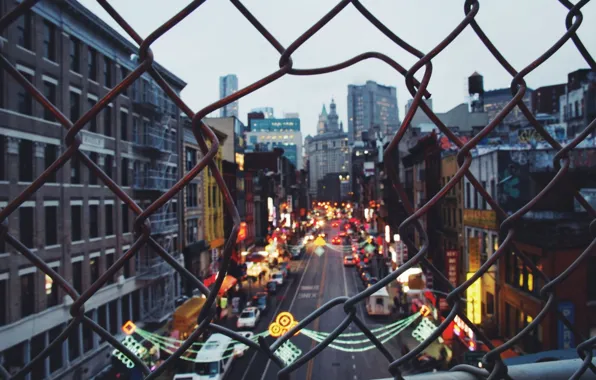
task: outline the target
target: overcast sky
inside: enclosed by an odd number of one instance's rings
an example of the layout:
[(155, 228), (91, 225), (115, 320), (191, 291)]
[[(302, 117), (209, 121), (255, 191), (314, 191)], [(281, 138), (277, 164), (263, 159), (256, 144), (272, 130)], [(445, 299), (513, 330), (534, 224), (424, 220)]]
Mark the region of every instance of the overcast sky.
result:
[[(181, 96), (195, 112), (219, 99), (218, 77), (235, 72), (241, 89), (278, 69), (279, 54), (251, 25), (228, 0), (208, 0), (191, 15), (152, 45), (156, 60), (188, 83)], [(362, 84), (368, 80), (397, 87), (400, 121), (404, 115), (404, 106), (410, 97), (402, 76), (380, 61), (368, 60), (336, 73), (310, 77), (286, 76), (239, 101), (240, 119), (246, 123), (246, 113), (255, 107), (272, 106), (278, 118), (285, 112), (299, 112), (304, 136), (316, 133), (317, 118), (323, 104), (335, 98), (340, 119), (347, 128), (347, 84)], [(482, 0), (476, 20), (514, 67), (519, 70), (548, 49), (565, 31), (566, 9), (555, 0)], [(349, 6), (293, 55), (294, 68), (308, 68), (335, 64), (367, 51), (376, 51), (386, 54), (408, 69), (417, 59), (394, 44), (371, 25), (353, 6)], [(429, 86), (435, 111), (445, 111), (466, 100), (467, 76), (477, 70), (484, 76), (485, 89), (508, 87), (511, 80), (469, 27), (446, 50), (433, 60), (433, 75)], [(446, 36), (464, 17), (463, 0), (363, 0), (363, 4), (399, 36), (423, 52), (428, 52)], [(244, 0), (244, 4), (286, 48), (336, 4), (337, 0)], [(189, 0), (110, 0), (117, 10), (143, 38), (186, 5)], [(527, 77), (528, 86), (534, 87), (565, 82), (568, 71), (588, 67), (570, 40), (559, 52)], [(592, 54), (596, 54), (596, 2), (592, 1), (583, 8), (584, 20), (578, 34)], [(121, 33), (125, 34), (95, 0), (79, 0)]]

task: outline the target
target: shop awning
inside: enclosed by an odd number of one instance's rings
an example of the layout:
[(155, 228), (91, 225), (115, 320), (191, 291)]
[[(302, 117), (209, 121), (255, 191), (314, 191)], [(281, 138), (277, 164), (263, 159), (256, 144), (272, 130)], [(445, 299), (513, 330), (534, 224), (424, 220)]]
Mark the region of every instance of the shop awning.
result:
[[(236, 285), (237, 281), (235, 277), (228, 275), (227, 274), (218, 293), (220, 295), (224, 294), (226, 292), (231, 288)], [(205, 286), (210, 287), (215, 283), (216, 279), (216, 275), (213, 275), (209, 277), (204, 281)]]

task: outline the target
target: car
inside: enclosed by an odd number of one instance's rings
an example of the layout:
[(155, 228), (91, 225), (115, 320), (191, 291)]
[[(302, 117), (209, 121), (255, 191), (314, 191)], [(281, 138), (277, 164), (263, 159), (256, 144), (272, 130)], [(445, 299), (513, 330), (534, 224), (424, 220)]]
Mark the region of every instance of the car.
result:
[(364, 271), (361, 275), (362, 284), (366, 286), (368, 282), (372, 277), (372, 276), (368, 271)]
[(332, 244), (335, 245), (341, 245), (342, 241), (341, 243), (341, 238), (338, 236), (337, 236), (332, 239)]
[(260, 311), (262, 313), (267, 310), (268, 304), (268, 294), (265, 292), (258, 292), (253, 296), (252, 301), (252, 306), (257, 307)]
[(291, 274), (289, 263), (290, 262), (283, 262), (278, 266), (285, 271), (285, 277), (286, 277)]
[(282, 286), (284, 282), (284, 276), (282, 272), (278, 271), (274, 272), (273, 272), (270, 277), (272, 281), (276, 282), (278, 286)]
[(331, 226), (334, 228), (335, 228), (339, 227), (339, 223), (337, 222), (333, 222)]
[(246, 307), (242, 312), (238, 318), (236, 325), (237, 329), (248, 328), (255, 328), (260, 318), (260, 310), (256, 307), (252, 306), (250, 307)]
[(345, 256), (343, 262), (345, 267), (351, 267), (355, 265), (355, 262), (353, 256)]
[(365, 282), (365, 286), (367, 287), (371, 286), (375, 284), (379, 281), (377, 277), (371, 277), (366, 279), (368, 280)]
[(268, 283), (267, 281), (266, 288), (267, 294), (276, 294), (278, 285), (279, 284), (275, 281), (269, 281)]
[(348, 234), (344, 231), (342, 231), (338, 234), (342, 237), (346, 237), (347, 235)]
[[(232, 351), (234, 359), (235, 358), (239, 358), (243, 356), (245, 352), (248, 348), (249, 347), (241, 343), (237, 343), (234, 345), (233, 352)], [(254, 336), (253, 332), (247, 331), (237, 331), (237, 333), (244, 337), (248, 339), (250, 339)]]

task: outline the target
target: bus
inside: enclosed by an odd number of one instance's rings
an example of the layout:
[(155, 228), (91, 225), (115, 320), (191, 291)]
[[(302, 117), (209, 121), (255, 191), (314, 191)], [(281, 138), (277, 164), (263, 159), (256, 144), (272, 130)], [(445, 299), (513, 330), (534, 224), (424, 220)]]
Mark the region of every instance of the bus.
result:
[[(234, 340), (226, 335), (216, 333), (210, 336), (196, 355), (191, 372), (175, 375), (174, 380), (223, 380), (225, 376), (230, 370), (234, 358), (242, 355), (247, 347), (243, 344)], [(238, 332), (248, 338), (252, 337), (252, 332)]]

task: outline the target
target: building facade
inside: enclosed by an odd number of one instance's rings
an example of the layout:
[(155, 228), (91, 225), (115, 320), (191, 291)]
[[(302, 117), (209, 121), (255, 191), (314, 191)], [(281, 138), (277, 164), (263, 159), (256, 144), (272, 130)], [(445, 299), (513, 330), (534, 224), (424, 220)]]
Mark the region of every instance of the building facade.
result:
[(264, 117), (265, 118), (270, 119), (274, 118), (274, 108), (270, 107), (259, 107), (257, 108), (253, 108), (251, 111), (251, 113), (262, 113)]
[(275, 148), (280, 148), (284, 150), (284, 156), (288, 158), (300, 171), (303, 167), (303, 142), (302, 134), (300, 130), (300, 118), (280, 119), (266, 118), (264, 119), (251, 119), (250, 131), (245, 134), (247, 152), (264, 151), (271, 151)]
[[(238, 91), (238, 77), (234, 74), (229, 74), (219, 78), (219, 86), (220, 100)], [(238, 102), (237, 100), (226, 105), (220, 109), (220, 117), (238, 117)]]
[(399, 127), (399, 112), (397, 104), (397, 99), (396, 88), (391, 86), (385, 86), (372, 81), (368, 81), (363, 85), (348, 85), (348, 137), (351, 146), (355, 140), (361, 140), (362, 132), (372, 130), (374, 126), (385, 135), (389, 136), (394, 134)]
[(349, 153), (348, 138), (347, 134), (343, 131), (343, 126), (338, 121), (335, 104), (332, 99), (330, 114), (327, 114), (324, 106), (318, 122), (323, 125), (322, 129), (323, 133), (318, 134), (313, 137), (308, 135), (305, 141), (309, 165), (308, 169), (309, 175), (309, 192), (311, 196), (317, 196), (318, 181), (322, 179), (329, 173), (342, 173), (349, 172), (349, 164), (350, 158)]
[[(76, 1), (66, 0), (61, 2), (40, 3), (7, 28), (2, 53), (52, 103), (70, 119), (75, 122), (139, 64), (135, 60), (136, 47)], [(133, 231), (134, 213), (115, 196), (76, 156), (60, 170), (7, 220), (9, 233), (31, 249), (81, 293), (93, 283), (129, 249), (134, 240)], [(177, 169), (179, 138), (178, 127), (179, 111), (149, 76), (143, 76), (87, 124), (79, 134), (82, 141), (80, 149), (143, 208), (166, 190), (178, 176)], [(16, 251), (14, 247), (2, 240), (0, 246), (0, 362), (14, 374), (58, 336), (72, 319), (68, 311), (73, 300), (48, 277)], [(0, 206), (5, 207), (63, 153), (66, 130), (12, 78), (4, 71), (0, 71)], [(140, 325), (165, 318), (172, 312), (165, 307), (179, 292), (177, 274), (156, 262), (156, 253), (144, 248), (108, 281), (85, 305), (86, 315), (118, 338), (124, 321), (131, 320)], [(76, 379), (93, 376), (105, 368), (112, 348), (89, 329), (80, 326), (48, 358), (37, 365), (27, 379), (55, 378)], [(179, 232), (178, 197), (150, 218), (153, 236), (171, 255), (179, 256), (178, 236)], [(184, 87), (184, 82), (160, 66), (153, 64), (178, 94)], [(0, 2), (2, 15), (9, 10), (9, 2)]]

